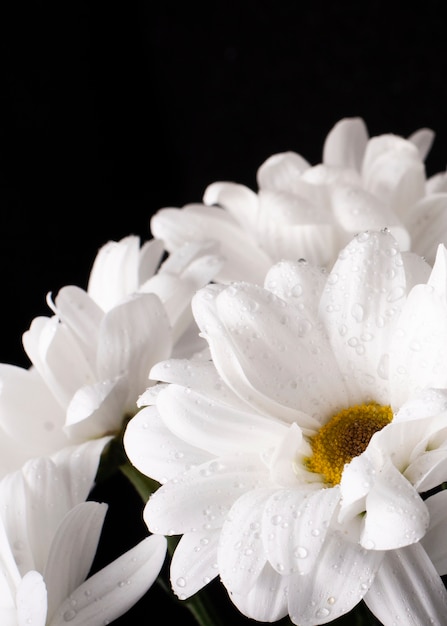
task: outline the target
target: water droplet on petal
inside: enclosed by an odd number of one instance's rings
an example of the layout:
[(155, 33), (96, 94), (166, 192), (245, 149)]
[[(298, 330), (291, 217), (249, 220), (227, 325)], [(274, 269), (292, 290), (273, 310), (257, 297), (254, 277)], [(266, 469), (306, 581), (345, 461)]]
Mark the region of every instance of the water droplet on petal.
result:
[(63, 615), (63, 617), (64, 621), (68, 622), (73, 620), (76, 616), (77, 614), (75, 610), (71, 609), (69, 610), (67, 610)]
[(300, 546), (296, 548), (295, 553), (298, 558), (303, 559), (307, 557), (308, 555), (308, 551), (305, 547), (301, 546)]

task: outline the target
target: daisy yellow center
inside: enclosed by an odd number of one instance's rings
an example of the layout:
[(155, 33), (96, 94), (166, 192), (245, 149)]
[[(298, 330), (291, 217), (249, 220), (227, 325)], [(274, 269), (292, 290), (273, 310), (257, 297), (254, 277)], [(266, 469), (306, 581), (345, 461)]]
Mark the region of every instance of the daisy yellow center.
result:
[(312, 455), (305, 460), (305, 465), (309, 471), (322, 474), (326, 483), (334, 485), (339, 484), (345, 464), (349, 462), (364, 451), (374, 433), (380, 430), (392, 421), (392, 411), (390, 406), (385, 406), (375, 403), (367, 403), (353, 406), (343, 410), (333, 416), (310, 440)]

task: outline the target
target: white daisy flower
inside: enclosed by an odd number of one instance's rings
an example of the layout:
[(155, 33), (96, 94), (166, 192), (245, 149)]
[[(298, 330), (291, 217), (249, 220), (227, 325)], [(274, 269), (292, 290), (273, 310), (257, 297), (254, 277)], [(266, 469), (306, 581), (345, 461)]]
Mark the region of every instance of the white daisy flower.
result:
[(63, 446), (118, 433), (126, 419), (137, 410), (136, 399), (148, 385), (148, 374), (153, 364), (168, 357), (191, 354), (205, 344), (198, 334), (191, 310), (191, 297), (198, 288), (208, 283), (219, 268), (220, 258), (214, 253), (215, 245), (206, 242), (187, 244), (160, 264), (164, 251), (161, 241), (150, 240), (140, 247), (139, 237), (129, 235), (118, 242), (109, 242), (100, 249), (92, 267), (87, 291), (72, 285), (61, 289), (53, 302), (48, 296), (48, 303), (55, 315), (49, 317), (43, 316), (35, 318), (23, 336), (23, 346), (33, 366), (28, 370), (5, 364), (0, 365), (0, 418), (5, 437), (0, 433), (0, 448), (7, 452), (0, 462), (4, 472), (16, 469), (29, 457), (56, 452)]
[(213, 359), (168, 360), (153, 367), (150, 378), (161, 383), (139, 399), (142, 409), (129, 423), (123, 440), (131, 462), (142, 472), (162, 484), (148, 500), (143, 517), (153, 533), (182, 536), (171, 561), (171, 584), (178, 597), (187, 599), (218, 575), (242, 614), (262, 622), (275, 621), (288, 614), (295, 625), (310, 626), (327, 623), (352, 610), (362, 599), (386, 626), (400, 622), (410, 626), (443, 623), (447, 610), (447, 593), (440, 576), (447, 573), (447, 562), (444, 544), (446, 490), (426, 500), (421, 496), (447, 479), (447, 250), (440, 245), (433, 270), (420, 256), (400, 251), (396, 239), (386, 231), (359, 234), (348, 244), (329, 273), (303, 262), (283, 261), (270, 268), (263, 287), (245, 282), (204, 287), (193, 298), (194, 314)]
[(88, 442), (70, 453), (65, 450), (54, 460), (42, 457), (27, 461), (21, 470), (7, 475), (0, 482), (0, 623), (4, 626), (67, 626), (101, 626), (112, 622), (136, 603), (150, 587), (158, 575), (166, 555), (166, 538), (159, 536), (149, 536), (106, 567), (89, 577), (108, 505), (85, 500), (93, 481), (97, 463), (97, 455), (91, 455), (92, 442)]
[(215, 182), (206, 187), (202, 203), (188, 204), (182, 208), (164, 207), (150, 219), (153, 236), (164, 241), (167, 249), (172, 252), (186, 241), (198, 241), (211, 237), (219, 241), (226, 262), (216, 279), (222, 282), (245, 280), (262, 284), (271, 264), (284, 259), (304, 258), (310, 262), (330, 268), (340, 250), (358, 232), (388, 228), (398, 240), (402, 250), (411, 249), (433, 263), (438, 243), (447, 243), (447, 178), (444, 173), (426, 180), (424, 160), (435, 135), (430, 129), (421, 129), (406, 139), (391, 133), (369, 138), (364, 121), (360, 118), (346, 118), (339, 121), (325, 138), (321, 163), (313, 167), (301, 154), (290, 151), (272, 155), (257, 170), (257, 193), (244, 185), (231, 182)]

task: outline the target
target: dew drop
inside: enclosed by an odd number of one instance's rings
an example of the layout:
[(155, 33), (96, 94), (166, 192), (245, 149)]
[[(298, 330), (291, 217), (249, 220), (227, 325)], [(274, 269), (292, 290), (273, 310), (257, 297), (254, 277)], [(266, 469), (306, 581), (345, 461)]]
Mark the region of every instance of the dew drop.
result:
[(315, 615), (317, 618), (321, 618), (328, 617), (330, 614), (330, 609), (324, 607), (322, 608), (321, 608), (316, 611)]
[(361, 322), (363, 320), (364, 316), (364, 309), (362, 305), (358, 303), (357, 303), (352, 306), (351, 310), (351, 314), (357, 322)]
[(301, 546), (300, 546), (296, 549), (295, 553), (298, 558), (303, 559), (307, 557), (308, 555), (308, 551), (305, 547)]
[(71, 609), (69, 610), (67, 610), (63, 615), (63, 617), (64, 621), (68, 622), (73, 620), (76, 616), (77, 614), (75, 610)]
[(397, 286), (390, 291), (387, 297), (387, 301), (390, 302), (394, 302), (398, 300), (404, 296), (405, 294), (405, 289), (402, 287)]
[(181, 577), (177, 579), (176, 584), (178, 587), (182, 588), (186, 587), (186, 582), (185, 578)]
[(384, 353), (380, 359), (377, 370), (378, 374), (382, 379), (386, 380), (388, 379), (389, 367), (389, 355), (390, 354)]
[(300, 284), (296, 284), (293, 288), (292, 286), (291, 293), (292, 297), (299, 297), (302, 295), (303, 291), (302, 285)]

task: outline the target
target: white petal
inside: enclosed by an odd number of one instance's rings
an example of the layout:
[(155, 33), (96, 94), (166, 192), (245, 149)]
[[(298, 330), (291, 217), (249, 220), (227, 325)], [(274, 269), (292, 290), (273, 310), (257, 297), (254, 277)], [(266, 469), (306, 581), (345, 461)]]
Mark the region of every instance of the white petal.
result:
[(211, 454), (218, 456), (234, 453), (255, 453), (275, 446), (286, 433), (286, 426), (279, 421), (269, 416), (262, 416), (248, 409), (240, 410), (189, 389), (172, 384), (167, 388), (160, 391), (157, 400), (157, 407), (165, 424), (172, 433), (187, 443), (198, 447)]
[(257, 182), (260, 189), (267, 189), (279, 191), (287, 191), (294, 192), (294, 186), (296, 181), (304, 171), (310, 167), (310, 163), (300, 155), (295, 152), (289, 151), (286, 152), (274, 154), (267, 158), (258, 169), (257, 174)]
[(10, 539), (7, 534), (3, 521), (0, 517), (0, 608), (0, 617), (3, 618), (2, 610), (9, 611), (15, 613), (15, 596), (16, 590), (19, 586), (21, 581), (21, 576), (14, 557), (13, 550)]
[(198, 528), (219, 528), (233, 503), (244, 494), (261, 486), (269, 477), (262, 462), (256, 457), (248, 457), (244, 460), (236, 457), (212, 460), (199, 466), (192, 468), (172, 481), (167, 482), (153, 493), (144, 509), (144, 519), (150, 531), (167, 535), (176, 535), (194, 531)]
[(88, 293), (103, 310), (107, 311), (118, 304), (128, 295), (138, 290), (138, 268), (140, 241), (138, 236), (130, 235), (118, 241), (109, 241), (100, 248), (95, 259), (90, 273), (88, 285)]
[(393, 407), (399, 407), (412, 395), (428, 387), (441, 388), (447, 387), (447, 352), (444, 347), (447, 341), (447, 302), (439, 296), (431, 285), (416, 285), (409, 294), (399, 319), (397, 329), (390, 346), (390, 374), (391, 402)]
[(217, 560), (217, 547), (220, 531), (210, 529), (183, 534), (175, 549), (171, 562), (170, 571), (171, 585), (174, 592), (181, 600), (188, 598), (214, 579), (218, 575)]
[(289, 261), (284, 260), (273, 265), (267, 274), (265, 280), (265, 288), (292, 306), (296, 307), (300, 311), (302, 315), (307, 317), (308, 321), (313, 321), (317, 317), (320, 298), (326, 283), (327, 275), (321, 269), (310, 263)]
[(107, 509), (107, 504), (94, 502), (82, 502), (69, 511), (60, 524), (52, 541), (44, 571), (44, 577), (48, 591), (48, 613), (50, 620), (56, 608), (86, 579), (92, 565), (97, 548)]
[(239, 610), (246, 616), (254, 620), (262, 622), (276, 622), (287, 615), (287, 594), (289, 590), (289, 577), (278, 575), (276, 571), (267, 563), (257, 578), (256, 585), (247, 592), (231, 594), (231, 600)]
[(414, 488), (391, 463), (387, 463), (380, 474), (375, 478), (374, 483), (366, 497), (366, 515), (364, 519), (364, 528), (359, 542), (367, 549), (382, 550), (396, 549), (414, 543), (423, 537), (429, 525), (429, 515), (427, 506)]
[(365, 187), (389, 206), (398, 215), (404, 215), (407, 208), (422, 198), (425, 192), (425, 167), (420, 158), (417, 147), (411, 142), (395, 135), (388, 134), (370, 138), (365, 153), (362, 171)]
[(33, 571), (29, 571), (23, 578), (18, 588), (16, 600), (17, 606), (17, 626), (45, 626), (47, 613), (47, 592), (44, 581), (40, 573)]
[(398, 550), (387, 552), (373, 584), (364, 599), (367, 605), (374, 615), (386, 626), (391, 626), (396, 623), (403, 623), (407, 626), (419, 626), (427, 624), (444, 624), (447, 613), (447, 592), (442, 581), (420, 543)]
[(66, 600), (60, 606), (48, 626), (66, 626), (68, 620), (72, 626), (101, 626), (116, 619), (128, 611), (150, 588), (158, 575), (165, 559), (167, 545), (165, 537), (160, 536), (149, 536), (113, 562), (91, 577), (84, 583)]
[(406, 222), (412, 236), (412, 251), (425, 257), (430, 264), (434, 263), (438, 246), (441, 243), (447, 246), (447, 193), (436, 193), (423, 198), (410, 209)]
[(364, 153), (369, 137), (367, 128), (362, 118), (355, 117), (353, 118), (344, 118), (337, 122), (328, 134), (325, 140), (323, 148), (323, 163), (331, 166), (352, 168), (360, 172)]
[[(267, 291), (252, 285), (235, 284), (213, 297), (213, 291), (199, 290), (192, 302), (195, 317), (210, 346), (214, 362), (221, 376), (238, 395), (249, 400), (253, 407), (289, 422), (295, 421), (303, 428), (315, 428), (322, 414), (327, 414), (333, 408), (345, 405), (344, 385), (325, 337), (318, 325), (299, 315), (296, 309)], [(301, 389), (297, 403), (297, 388)], [(312, 349), (315, 344), (319, 350)]]
[(428, 531), (421, 540), (421, 544), (432, 561), (439, 575), (443, 576), (447, 574), (447, 543), (445, 539), (447, 531), (446, 502), (447, 494), (447, 490), (443, 489), (427, 499), (426, 504), (428, 508), (430, 516), (430, 525)]
[(290, 618), (296, 624), (303, 626), (314, 626), (327, 623), (348, 612), (360, 601), (370, 586), (384, 554), (378, 551), (366, 551), (358, 544), (346, 540), (341, 533), (333, 533), (325, 542), (313, 570), (305, 576), (295, 575), (290, 583), (288, 597)]
[[(311, 192), (307, 198), (304, 193), (296, 194), (266, 190), (260, 190), (259, 195), (259, 214), (257, 225), (256, 235), (260, 248), (266, 251), (274, 262), (289, 258), (293, 259), (304, 258), (312, 263), (325, 265), (332, 261), (335, 250), (335, 234), (332, 215), (327, 206), (328, 202), (320, 203), (313, 200)], [(313, 191), (312, 185), (307, 185), (304, 192)]]
[(147, 407), (138, 412), (129, 422), (125, 431), (123, 440), (126, 453), (132, 463), (139, 471), (163, 484), (178, 474), (188, 469), (193, 465), (197, 465), (210, 460), (210, 455), (176, 437), (169, 431), (160, 418), (157, 409), (153, 407)]
[(443, 244), (439, 244), (437, 247), (434, 265), (428, 280), (427, 283), (432, 286), (443, 301), (447, 302), (447, 249)]
[(384, 359), (389, 350), (390, 337), (394, 329), (395, 319), (404, 303), (406, 288), (405, 274), (396, 241), (388, 232), (365, 233), (355, 237), (341, 253), (330, 274), (320, 302), (320, 316), (324, 321), (336, 359), (349, 387), (350, 397), (346, 406), (364, 402), (373, 399), (384, 404), (389, 403), (389, 390), (386, 372), (382, 372)]
[(358, 232), (388, 229), (398, 242), (401, 250), (409, 250), (411, 241), (409, 232), (396, 214), (386, 205), (371, 193), (360, 187), (341, 185), (333, 189), (331, 195), (331, 203), (334, 214), (341, 227), (346, 231), (346, 235), (350, 238)]
[(128, 378), (122, 377), (111, 381), (107, 380), (101, 381), (93, 385), (79, 389), (74, 395), (67, 409), (66, 418), (66, 431), (73, 443), (94, 439), (108, 433), (118, 432), (121, 427), (125, 410), (128, 392)]
[(277, 489), (266, 487), (248, 491), (233, 504), (222, 528), (218, 551), (218, 563), (221, 580), (230, 594), (247, 594), (255, 585), (267, 562), (267, 554), (264, 548), (262, 536), (262, 516), (264, 507), (270, 497), (276, 493)]
[(63, 323), (69, 326), (75, 335), (82, 343), (84, 352), (88, 361), (93, 368), (95, 364), (95, 355), (96, 339), (103, 314), (102, 310), (88, 294), (83, 290), (75, 286), (66, 286), (59, 291), (55, 301), (55, 312)]
[(151, 239), (143, 243), (140, 249), (140, 256), (138, 272), (138, 284), (141, 285), (154, 275), (159, 267), (164, 253), (164, 248), (162, 240)]
[(40, 376), (34, 368), (26, 369), (6, 364), (0, 364), (0, 421), (3, 431), (9, 435), (16, 443), (15, 447), (18, 459), (17, 464), (13, 464), (14, 446), (11, 451), (11, 462), (8, 468), (6, 458), (2, 457), (2, 466), (11, 471), (19, 468), (26, 459), (21, 455), (37, 456), (51, 453), (68, 444), (68, 440), (62, 429), (64, 422), (64, 412)]
[(265, 504), (262, 523), (263, 540), (270, 564), (280, 575), (288, 575), (292, 573), (308, 574), (313, 568), (326, 538), (327, 530), (335, 509), (339, 502), (340, 496), (338, 487), (329, 489), (321, 489), (308, 493), (294, 489), (277, 491)]
[(435, 136), (434, 131), (428, 128), (421, 128), (411, 134), (408, 138), (418, 149), (421, 160), (425, 160), (430, 150), (434, 140)]
[(203, 198), (204, 205), (218, 205), (226, 209), (231, 216), (247, 231), (253, 231), (256, 227), (256, 223), (258, 215), (258, 201), (257, 194), (244, 185), (226, 182), (216, 182), (209, 185), (205, 190)]
[(25, 350), (29, 358), (49, 387), (56, 398), (63, 407), (67, 406), (74, 392), (80, 387), (93, 381), (96, 376), (81, 345), (70, 329), (55, 317), (39, 317), (33, 319), (29, 329), (22, 337)]
[(231, 215), (223, 209), (212, 206), (198, 205), (188, 205), (180, 209), (168, 208), (162, 209), (152, 216), (150, 224), (153, 235), (158, 238), (163, 240), (168, 251), (173, 251), (187, 241), (207, 241), (213, 239), (219, 242), (221, 254), (225, 257), (226, 261), (224, 268), (217, 274), (216, 280), (227, 282), (241, 278), (261, 283), (271, 263), (270, 259), (256, 244), (249, 235), (244, 232)]
[(140, 294), (115, 307), (105, 316), (101, 325), (100, 334), (98, 341), (98, 375), (100, 379), (111, 380), (117, 376), (126, 375), (128, 382), (128, 397), (126, 409), (131, 412), (135, 411), (137, 397), (148, 385), (148, 378), (150, 369), (154, 363), (170, 356), (172, 345), (172, 339), (169, 322), (165, 309), (157, 296), (153, 294)]
[(92, 440), (81, 444), (63, 448), (51, 457), (58, 467), (60, 478), (68, 487), (70, 508), (81, 502), (85, 501), (93, 487), (101, 455), (105, 447), (111, 440), (111, 436), (106, 436), (101, 438)]

